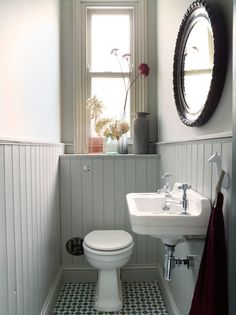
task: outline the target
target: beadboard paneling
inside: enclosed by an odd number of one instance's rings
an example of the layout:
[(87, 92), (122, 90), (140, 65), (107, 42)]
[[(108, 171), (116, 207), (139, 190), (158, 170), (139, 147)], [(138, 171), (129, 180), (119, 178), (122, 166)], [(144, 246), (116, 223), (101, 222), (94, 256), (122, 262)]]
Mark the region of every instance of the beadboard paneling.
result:
[[(208, 162), (208, 159), (217, 151), (222, 157), (222, 168), (231, 175), (231, 161), (232, 149), (231, 138), (226, 138), (226, 139), (199, 141), (194, 141), (185, 143), (165, 144), (158, 146), (158, 151), (160, 154), (160, 173), (168, 172), (172, 174), (171, 183), (178, 182), (186, 182), (192, 185), (192, 188), (203, 194), (210, 199), (214, 198), (215, 187), (217, 180), (217, 174), (215, 166)], [(224, 192), (228, 192), (228, 190)]]
[(0, 304), (1, 314), (8, 315), (39, 315), (56, 274), (60, 263), (60, 214), (59, 191), (59, 169), (58, 165), (59, 155), (63, 153), (63, 147), (59, 145), (45, 145), (13, 143), (0, 144), (0, 271)]
[[(157, 191), (159, 180), (159, 159), (158, 155), (107, 156), (105, 155), (98, 156), (74, 155), (65, 155), (60, 157), (61, 191), (62, 233), (62, 255), (63, 265), (83, 265), (87, 263), (84, 257), (74, 257), (68, 254), (65, 249), (66, 242), (72, 237), (83, 237), (89, 232), (95, 229), (124, 229), (130, 232), (133, 236), (135, 241), (135, 245), (132, 257), (129, 264), (148, 264), (157, 263), (157, 241), (147, 236), (142, 236), (132, 233), (129, 221), (128, 212), (126, 204), (125, 195), (130, 192), (136, 192)], [(88, 171), (83, 170), (85, 166), (91, 170)]]
[[(232, 147), (231, 138), (225, 138), (223, 139), (206, 140), (169, 144), (162, 144), (158, 145), (158, 152), (160, 155), (160, 174), (167, 172), (173, 175), (171, 179), (171, 185), (175, 182), (185, 182), (192, 185), (191, 187), (212, 200), (215, 198), (215, 189), (218, 178), (215, 166), (207, 161), (215, 152), (222, 156), (222, 169), (226, 171), (231, 176), (232, 170)], [(195, 265), (193, 269), (189, 270), (183, 266), (173, 269), (172, 276), (172, 280), (167, 284), (178, 308), (180, 314), (185, 315), (189, 314), (192, 296), (197, 278), (202, 252), (204, 245), (204, 241), (189, 241), (181, 243), (176, 246), (176, 257), (185, 257), (189, 254), (195, 255)], [(224, 213), (226, 232), (226, 239), (228, 239), (229, 227), (229, 217), (231, 205), (231, 186), (227, 189), (221, 188), (224, 195)], [(158, 256), (160, 262), (164, 256), (164, 249), (161, 245), (158, 249)]]

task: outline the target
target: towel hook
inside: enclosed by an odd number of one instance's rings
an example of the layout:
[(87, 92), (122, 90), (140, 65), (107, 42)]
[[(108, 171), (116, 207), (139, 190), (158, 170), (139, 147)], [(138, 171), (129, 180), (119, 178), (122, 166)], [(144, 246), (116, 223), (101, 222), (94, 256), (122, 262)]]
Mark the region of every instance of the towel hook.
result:
[[(217, 172), (218, 179), (220, 179), (222, 174), (222, 159), (221, 155), (218, 154), (218, 152), (215, 152), (208, 160), (208, 162), (213, 163), (215, 164)], [(230, 182), (229, 178), (229, 174), (225, 172), (224, 173), (221, 183), (221, 186), (226, 189), (230, 188), (229, 187), (229, 182)], [(219, 188), (220, 190), (220, 187)]]

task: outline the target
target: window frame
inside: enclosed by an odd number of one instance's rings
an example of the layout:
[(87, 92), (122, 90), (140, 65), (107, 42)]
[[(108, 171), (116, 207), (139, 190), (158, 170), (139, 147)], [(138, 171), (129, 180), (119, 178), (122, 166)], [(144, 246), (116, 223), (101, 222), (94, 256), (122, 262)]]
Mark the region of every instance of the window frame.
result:
[[(141, 62), (146, 62), (147, 56), (147, 18), (146, 14), (147, 10), (146, 5), (146, 0), (133, 0), (123, 1), (111, 0), (107, 1), (95, 0), (73, 0), (73, 91), (74, 125), (74, 153), (88, 153), (88, 126), (90, 126), (90, 120), (88, 116), (85, 104), (88, 97), (87, 92), (88, 81), (87, 80), (88, 71), (86, 51), (86, 13), (88, 8), (96, 7), (105, 8), (132, 8), (133, 12), (133, 21), (134, 47), (135, 55), (132, 57), (135, 70)], [(147, 81), (141, 76), (132, 90), (131, 101), (131, 112), (143, 111), (147, 111)]]

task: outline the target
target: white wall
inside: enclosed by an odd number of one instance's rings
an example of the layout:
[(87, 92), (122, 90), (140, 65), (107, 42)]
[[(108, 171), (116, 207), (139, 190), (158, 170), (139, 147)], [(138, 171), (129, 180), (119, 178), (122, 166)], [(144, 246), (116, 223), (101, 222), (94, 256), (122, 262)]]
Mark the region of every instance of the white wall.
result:
[(7, 1), (1, 0), (0, 3), (0, 111), (0, 137), (23, 140), (29, 140), (45, 142), (60, 142), (60, 103), (59, 48), (59, 0), (15, 0)]
[[(3, 315), (39, 315), (43, 306), (61, 263), (60, 246), (59, 172), (58, 167), (59, 156), (63, 151), (63, 147), (59, 145), (28, 144), (23, 142), (60, 142), (60, 52), (59, 48), (60, 14), (59, 0), (0, 0), (0, 171), (0, 311)], [(13, 140), (21, 140), (18, 144), (11, 142)]]
[(205, 135), (232, 131), (232, 81), (231, 45), (232, 23), (232, 0), (222, 1), (212, 0), (207, 2), (219, 2), (225, 16), (227, 27), (229, 46), (229, 57), (228, 70), (224, 90), (222, 96), (215, 112), (210, 120), (203, 127), (186, 127), (180, 120), (176, 110), (173, 92), (173, 62), (176, 39), (181, 21), (188, 7), (193, 2), (190, 0), (179, 0), (175, 1), (169, 0), (157, 0), (157, 45), (158, 49), (157, 56), (158, 61), (157, 70), (157, 80), (158, 98), (157, 102), (158, 110), (158, 137), (160, 142), (164, 141), (181, 140), (194, 138)]

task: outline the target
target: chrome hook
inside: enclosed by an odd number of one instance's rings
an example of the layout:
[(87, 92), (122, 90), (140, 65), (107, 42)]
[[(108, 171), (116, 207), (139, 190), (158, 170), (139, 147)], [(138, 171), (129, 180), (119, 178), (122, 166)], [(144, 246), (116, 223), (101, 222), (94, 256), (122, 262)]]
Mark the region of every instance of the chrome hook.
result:
[[(222, 159), (221, 155), (218, 154), (218, 152), (215, 152), (208, 160), (208, 162), (213, 163), (215, 164), (217, 172), (218, 179), (220, 179), (222, 172)], [(225, 172), (224, 173), (224, 178), (223, 178), (221, 186), (226, 189), (228, 189), (230, 185), (230, 181), (229, 174)]]

